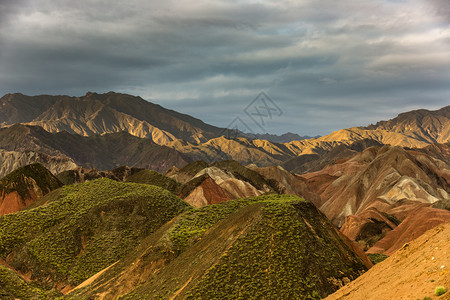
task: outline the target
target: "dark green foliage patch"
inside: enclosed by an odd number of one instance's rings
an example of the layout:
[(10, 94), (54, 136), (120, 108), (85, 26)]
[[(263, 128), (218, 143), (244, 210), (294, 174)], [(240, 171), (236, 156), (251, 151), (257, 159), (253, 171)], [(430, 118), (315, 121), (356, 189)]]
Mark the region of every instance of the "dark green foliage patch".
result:
[(36, 208), (0, 217), (0, 257), (4, 259), (13, 252), (12, 266), (25, 273), (30, 270), (39, 282), (62, 282), (76, 285), (123, 257), (136, 246), (140, 239), (151, 233), (180, 213), (189, 208), (189, 205), (168, 191), (155, 186), (131, 183), (122, 183), (107, 179), (100, 179), (90, 182), (64, 187), (56, 199)]
[(152, 170), (142, 170), (137, 173), (130, 176), (125, 182), (132, 182), (136, 183), (149, 184), (161, 187), (167, 190), (175, 193), (181, 184), (173, 179), (159, 173), (159, 172)]
[(370, 253), (366, 255), (371, 261), (374, 265), (379, 263), (383, 261), (389, 257), (389, 256), (383, 254), (377, 253)]

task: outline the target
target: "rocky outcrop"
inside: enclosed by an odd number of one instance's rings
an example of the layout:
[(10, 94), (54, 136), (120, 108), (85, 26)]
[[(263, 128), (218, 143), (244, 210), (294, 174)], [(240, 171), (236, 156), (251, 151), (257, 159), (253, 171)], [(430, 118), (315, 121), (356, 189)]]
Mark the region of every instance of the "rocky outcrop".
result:
[(432, 152), (420, 151), (416, 149), (406, 150), (400, 147), (385, 146), (369, 148), (348, 159), (341, 160), (327, 166), (323, 170), (302, 175), (311, 189), (321, 196), (319, 207), (335, 225), (341, 228), (341, 232), (359, 243), (366, 251), (391, 231), (396, 229), (399, 224), (409, 216), (416, 215), (416, 211), (435, 205), (437, 207), (445, 206), (449, 198), (450, 187), (448, 179), (449, 165), (438, 157), (429, 156)]
[(86, 136), (98, 134), (113, 133), (124, 131), (137, 137), (150, 138), (155, 142), (162, 145), (177, 139), (182, 139), (193, 142), (205, 141), (217, 136), (222, 129), (206, 124), (201, 121), (190, 116), (167, 109), (134, 96), (111, 92), (104, 94), (100, 94), (88, 92), (85, 96), (79, 97), (41, 95), (37, 96), (28, 96), (21, 94), (7, 94), (0, 99), (0, 123), (5, 126), (20, 122), (32, 125), (37, 125), (53, 133), (65, 131)]
[[(195, 207), (201, 207), (206, 205), (218, 203), (232, 199), (251, 197), (258, 196), (268, 192), (274, 191), (270, 184), (261, 177), (252, 177), (259, 174), (236, 163), (237, 162), (225, 162), (220, 165), (212, 165), (202, 169), (198, 172), (187, 182), (180, 188), (180, 197)], [(175, 174), (171, 175), (176, 178)]]
[(37, 126), (33, 126), (17, 124), (9, 127), (0, 129), (0, 148), (8, 151), (25, 152), (29, 151), (59, 157), (65, 158), (74, 162), (70, 169), (78, 166), (90, 169), (95, 168), (101, 170), (110, 170), (125, 165), (132, 167), (152, 169), (159, 171), (165, 171), (173, 166), (182, 167), (191, 161), (185, 156), (174, 150), (167, 147), (158, 145), (149, 139), (143, 139), (123, 132), (86, 137), (66, 132), (50, 133)]
[(59, 188), (63, 185), (57, 178), (41, 165), (36, 163), (37, 164), (28, 165), (20, 168), (7, 175), (0, 180), (0, 215), (10, 214), (18, 211), (33, 203), (38, 199), (55, 189)]
[(44, 167), (54, 174), (60, 173), (64, 171), (73, 169), (77, 167), (77, 164), (71, 159), (67, 157), (63, 156), (54, 156), (36, 152), (32, 151), (26, 151), (22, 152), (14, 151), (9, 151), (0, 149), (0, 177), (2, 177), (14, 170), (29, 164), (38, 163), (42, 164)]
[(345, 161), (328, 166), (320, 171), (303, 175), (312, 188), (322, 196), (321, 210), (337, 225), (341, 228), (347, 216), (361, 213), (372, 207), (379, 211), (388, 213), (391, 208), (408, 202), (421, 203), (431, 205), (441, 199), (449, 199), (450, 186), (446, 179), (449, 168), (446, 163), (419, 152), (410, 150), (405, 150), (399, 147), (384, 146), (370, 148)]
[(430, 229), (444, 223), (450, 223), (450, 212), (446, 210), (438, 209), (427, 207), (423, 207), (413, 212), (395, 229), (387, 233), (388, 234), (367, 251), (367, 253), (379, 253), (387, 255), (391, 255), (407, 243), (417, 238)]

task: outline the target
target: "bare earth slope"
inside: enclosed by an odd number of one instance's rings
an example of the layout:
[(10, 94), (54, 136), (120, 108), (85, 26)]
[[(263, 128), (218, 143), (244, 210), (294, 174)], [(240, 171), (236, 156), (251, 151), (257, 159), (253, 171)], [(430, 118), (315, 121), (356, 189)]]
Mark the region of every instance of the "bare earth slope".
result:
[(450, 299), (450, 291), (439, 297), (434, 296), (434, 291), (437, 286), (445, 286), (449, 291), (450, 285), (450, 222), (436, 227), (430, 230), (415, 240), (405, 245), (389, 258), (371, 268), (370, 270), (354, 281), (348, 284), (336, 292), (324, 299), (333, 300), (337, 299), (342, 300), (364, 299), (368, 300), (391, 299), (401, 300), (420, 299), (427, 297), (434, 299)]
[[(412, 214), (417, 215), (413, 218), (424, 220), (417, 209), (431, 206), (444, 207), (449, 200), (450, 187), (449, 183), (450, 167), (446, 162), (430, 155), (434, 153), (414, 150), (407, 150), (386, 145), (382, 147), (371, 147), (349, 159), (344, 159), (328, 166), (320, 171), (301, 175), (306, 179), (309, 186), (313, 191), (321, 196), (318, 206), (336, 226), (341, 227), (341, 231), (350, 238), (358, 242), (367, 250), (390, 231), (396, 228), (400, 222)], [(415, 227), (410, 227), (408, 235), (415, 236)]]
[[(328, 166), (320, 171), (303, 175), (308, 181), (322, 197), (321, 209), (337, 226), (342, 226), (347, 216), (360, 213), (372, 207), (382, 211), (389, 212), (392, 207), (407, 201), (431, 204), (443, 199), (449, 198), (450, 185), (447, 180), (450, 167), (444, 162), (433, 158), (426, 154), (397, 147), (385, 146), (370, 148), (356, 155), (350, 159)], [(400, 219), (404, 219), (399, 212)]]
[(269, 182), (257, 172), (241, 165), (237, 162), (232, 160), (217, 162), (209, 165), (201, 161), (194, 162), (179, 170), (171, 170), (166, 174), (170, 177), (184, 183), (180, 188), (178, 195), (187, 202), (197, 208), (207, 205), (218, 203), (232, 199), (242, 198), (262, 195), (265, 193), (275, 193), (274, 182)]
[(124, 132), (115, 133), (86, 137), (66, 132), (50, 133), (37, 126), (33, 126), (16, 124), (10, 127), (0, 129), (0, 148), (8, 151), (25, 152), (30, 151), (42, 153), (63, 159), (72, 160), (76, 165), (88, 168), (96, 168), (102, 170), (107, 170), (116, 168), (125, 165), (132, 167), (136, 167), (152, 169), (160, 171), (164, 171), (173, 166), (181, 167), (187, 164), (189, 160), (187, 157), (174, 150), (164, 146), (157, 145), (149, 139), (142, 139)]
[(195, 142), (204, 141), (216, 136), (222, 129), (212, 126), (190, 116), (170, 110), (144, 100), (142, 98), (124, 94), (110, 92), (105, 94), (89, 93), (81, 97), (57, 96), (44, 95), (36, 96), (27, 96), (20, 94), (7, 94), (0, 99), (0, 123), (4, 126), (20, 122), (32, 125), (38, 125), (51, 132), (60, 132), (64, 130), (86, 136), (97, 134), (111, 133), (124, 131), (139, 137), (147, 137), (157, 142), (164, 143), (176, 139), (183, 139)]
[(366, 252), (371, 253), (381, 253), (387, 255), (391, 255), (404, 244), (418, 237), (430, 229), (442, 223), (450, 223), (450, 211), (426, 207), (422, 207), (410, 214), (400, 225), (390, 232)]
[[(350, 155), (352, 151), (357, 152), (374, 145), (387, 144), (404, 147), (419, 148), (435, 143), (447, 143), (450, 138), (450, 105), (439, 110), (434, 111), (422, 110), (403, 113), (394, 119), (366, 127), (356, 127), (339, 130), (323, 137), (293, 141), (286, 143), (273, 143), (265, 140), (244, 138), (230, 139), (223, 137), (214, 138), (206, 142), (195, 144), (178, 140), (170, 141), (166, 145), (190, 156), (195, 160), (203, 160), (209, 162), (224, 159), (232, 159), (245, 164), (253, 163), (259, 166), (266, 166), (285, 163), (284, 167), (290, 171), (301, 173), (308, 171), (318, 170), (328, 163), (340, 158), (344, 158)], [(355, 144), (355, 148), (352, 148), (351, 144)]]

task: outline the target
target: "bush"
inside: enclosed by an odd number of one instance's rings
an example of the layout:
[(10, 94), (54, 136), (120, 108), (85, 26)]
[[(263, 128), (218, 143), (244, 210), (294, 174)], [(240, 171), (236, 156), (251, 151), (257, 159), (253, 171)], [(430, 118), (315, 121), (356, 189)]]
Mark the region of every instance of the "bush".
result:
[(437, 286), (439, 287), (436, 287), (435, 291), (435, 295), (438, 296), (440, 296), (446, 293), (447, 292), (446, 288), (442, 286)]
[(388, 256), (383, 254), (375, 253), (371, 253), (367, 254), (367, 256), (371, 261), (374, 265), (379, 263), (383, 261), (387, 258), (390, 256)]

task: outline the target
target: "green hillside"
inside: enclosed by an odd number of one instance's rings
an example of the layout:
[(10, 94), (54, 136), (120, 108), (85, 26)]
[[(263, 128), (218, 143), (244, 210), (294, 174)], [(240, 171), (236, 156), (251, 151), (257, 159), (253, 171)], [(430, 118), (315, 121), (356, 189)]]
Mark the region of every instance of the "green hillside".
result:
[(27, 282), (18, 275), (13, 271), (1, 265), (0, 266), (0, 299), (5, 300), (12, 300), (19, 299), (23, 300), (42, 299), (53, 299), (62, 295), (56, 290), (46, 291), (34, 284)]
[(44, 205), (0, 217), (0, 258), (4, 259), (8, 256), (8, 263), (23, 273), (31, 272), (34, 280), (49, 287), (57, 283), (65, 285), (77, 285), (105, 267), (115, 262), (134, 249), (142, 238), (153, 232), (189, 207), (186, 203), (166, 190), (150, 185), (117, 182), (109, 179), (100, 179), (90, 182), (63, 187), (59, 194)]
[(138, 183), (155, 185), (163, 188), (172, 192), (176, 192), (180, 185), (178, 182), (172, 179), (153, 170), (142, 170), (137, 173), (130, 176), (125, 182), (131, 182)]
[(89, 285), (79, 289), (66, 296), (69, 299), (89, 299), (106, 292), (112, 299), (151, 299), (257, 299), (265, 297), (269, 299), (319, 299), (337, 290), (339, 286), (355, 278), (366, 269), (361, 259), (351, 251), (328, 220), (309, 202), (294, 196), (267, 195), (258, 197), (229, 201), (192, 210), (187, 211), (145, 239), (138, 248), (106, 271)]

